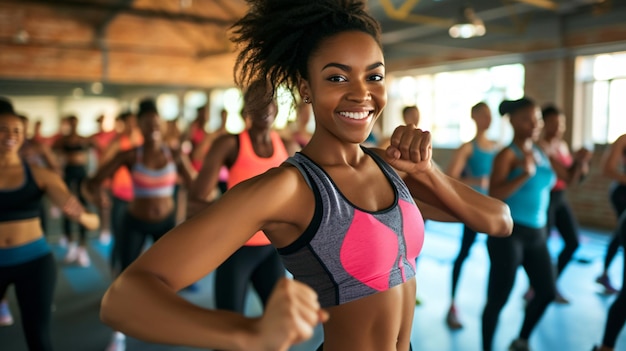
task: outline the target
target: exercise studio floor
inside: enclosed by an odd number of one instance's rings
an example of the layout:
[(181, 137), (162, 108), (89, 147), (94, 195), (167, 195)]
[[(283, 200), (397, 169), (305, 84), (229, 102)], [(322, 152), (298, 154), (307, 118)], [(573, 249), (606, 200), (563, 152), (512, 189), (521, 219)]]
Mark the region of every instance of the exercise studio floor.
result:
[[(448, 308), (452, 264), (459, 248), (461, 232), (461, 225), (428, 222), (426, 242), (418, 263), (418, 297), (423, 303), (415, 308), (412, 341), (415, 351), (467, 351), (480, 350), (480, 318), (485, 301), (486, 283), (489, 262), (485, 245), (485, 235), (480, 236), (464, 266), (457, 294), (457, 305), (464, 327), (461, 331), (451, 332), (443, 322)], [(568, 305), (551, 304), (529, 341), (533, 351), (589, 351), (601, 338), (607, 310), (614, 297), (603, 295), (594, 281), (600, 271), (608, 237), (605, 233), (583, 229), (580, 248), (558, 283), (561, 293), (572, 302)], [(59, 273), (55, 298), (52, 328), (55, 351), (103, 351), (110, 340), (111, 330), (99, 322), (98, 314), (100, 299), (110, 281), (107, 268), (108, 246), (101, 245), (95, 238), (90, 241), (92, 264), (88, 269), (62, 264), (64, 250), (57, 245), (52, 246), (58, 262)], [(524, 303), (522, 297), (529, 283), (521, 268), (511, 296), (501, 315), (495, 339), (495, 350), (505, 350), (518, 333), (523, 315)], [(26, 351), (20, 325), (20, 318), (13, 292), (10, 288), (9, 299), (16, 323), (8, 327), (0, 327), (0, 351)], [(181, 292), (184, 297), (197, 304), (208, 307), (213, 306), (213, 277), (210, 275), (200, 281), (198, 292)], [(149, 344), (128, 338), (127, 351), (186, 351), (195, 349)], [(617, 287), (621, 287), (622, 254), (621, 250), (610, 269), (610, 276)], [(296, 351), (315, 350), (321, 339), (320, 332), (313, 339), (292, 349)], [(260, 313), (259, 300), (252, 294), (248, 303), (248, 314), (255, 315)], [(553, 255), (562, 247), (559, 238), (552, 235), (549, 244)], [(626, 332), (622, 332), (616, 349), (626, 351)], [(59, 235), (51, 235), (50, 241), (55, 243)]]

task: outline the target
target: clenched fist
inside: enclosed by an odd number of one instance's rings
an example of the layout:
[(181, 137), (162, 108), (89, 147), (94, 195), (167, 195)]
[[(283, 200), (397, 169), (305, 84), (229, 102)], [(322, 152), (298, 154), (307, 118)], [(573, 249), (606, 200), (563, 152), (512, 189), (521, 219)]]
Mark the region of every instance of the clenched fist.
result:
[(254, 350), (263, 351), (286, 351), (293, 345), (304, 341), (312, 337), (317, 324), (325, 322), (328, 318), (328, 313), (321, 309), (315, 292), (305, 284), (283, 277), (276, 285), (270, 297), (263, 316), (257, 322), (255, 330)]
[(431, 133), (417, 129), (411, 125), (407, 126), (401, 126), (396, 128), (393, 133), (390, 140), (390, 145), (386, 150), (387, 162), (397, 169), (410, 174), (414, 174), (431, 169), (432, 150)]

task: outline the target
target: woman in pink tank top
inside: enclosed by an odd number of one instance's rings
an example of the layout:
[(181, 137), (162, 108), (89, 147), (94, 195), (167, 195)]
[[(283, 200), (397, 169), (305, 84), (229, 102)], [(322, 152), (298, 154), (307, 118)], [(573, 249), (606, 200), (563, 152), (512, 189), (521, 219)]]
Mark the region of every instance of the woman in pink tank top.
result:
[[(550, 193), (550, 202), (548, 212), (548, 233), (555, 227), (564, 241), (564, 246), (558, 257), (556, 272), (557, 278), (561, 275), (574, 254), (579, 244), (578, 239), (578, 225), (572, 210), (564, 194), (568, 186), (578, 183), (588, 172), (591, 152), (583, 148), (572, 154), (567, 143), (563, 139), (563, 134), (565, 130), (565, 117), (555, 106), (547, 106), (542, 109), (544, 125), (539, 143), (549, 157), (553, 168), (557, 175), (557, 181)], [(556, 303), (568, 303), (567, 299), (561, 295), (557, 287)], [(526, 300), (532, 298), (532, 289), (525, 296)]]

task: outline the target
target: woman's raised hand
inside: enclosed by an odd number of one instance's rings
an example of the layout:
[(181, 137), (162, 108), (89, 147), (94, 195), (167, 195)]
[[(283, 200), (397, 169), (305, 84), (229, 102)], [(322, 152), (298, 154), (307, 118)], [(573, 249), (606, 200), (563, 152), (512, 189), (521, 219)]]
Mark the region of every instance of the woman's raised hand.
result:
[(389, 146), (386, 150), (387, 162), (395, 168), (401, 171), (411, 174), (427, 171), (431, 168), (432, 150), (431, 134), (427, 131), (422, 131), (421, 129), (417, 129), (411, 124), (406, 126), (400, 126), (395, 129), (391, 137)]

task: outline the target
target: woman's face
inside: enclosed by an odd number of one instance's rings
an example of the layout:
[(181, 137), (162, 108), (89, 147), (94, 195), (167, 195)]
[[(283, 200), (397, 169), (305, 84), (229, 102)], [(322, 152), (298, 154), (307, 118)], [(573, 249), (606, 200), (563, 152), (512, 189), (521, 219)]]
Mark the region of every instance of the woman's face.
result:
[(139, 119), (139, 126), (142, 134), (145, 140), (152, 140), (153, 142), (162, 141), (162, 125), (160, 116), (156, 113), (152, 112), (145, 112)]
[(385, 70), (383, 53), (374, 39), (368, 34), (358, 31), (349, 31), (340, 33), (325, 39), (320, 44), (319, 49), (312, 54), (308, 63), (308, 80), (303, 80), (300, 85), (300, 93), (302, 97), (307, 97), (311, 100), (316, 121), (316, 133), (327, 133), (342, 141), (352, 143), (362, 143), (370, 133), (375, 122), (385, 106), (387, 98), (384, 80)]
[(19, 117), (9, 114), (0, 115), (0, 153), (17, 153), (24, 142), (25, 132), (25, 125)]
[(264, 107), (252, 110), (246, 110), (244, 113), (250, 124), (250, 128), (263, 129), (267, 129), (271, 127), (275, 120), (277, 113), (277, 108), (276, 103), (273, 101)]
[(540, 129), (540, 125), (538, 116), (539, 112), (536, 106), (532, 105), (520, 109), (512, 114), (510, 117), (511, 124), (514, 130), (516, 137), (523, 138), (536, 138), (537, 134)]
[(476, 124), (477, 130), (480, 131), (484, 131), (488, 130), (491, 124), (492, 118), (491, 112), (489, 108), (490, 107), (484, 106), (480, 108), (472, 116)]
[(561, 137), (565, 131), (566, 127), (565, 126), (565, 117), (561, 114), (555, 114), (547, 116), (543, 120), (544, 124), (543, 129), (546, 136), (553, 137)]

